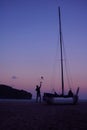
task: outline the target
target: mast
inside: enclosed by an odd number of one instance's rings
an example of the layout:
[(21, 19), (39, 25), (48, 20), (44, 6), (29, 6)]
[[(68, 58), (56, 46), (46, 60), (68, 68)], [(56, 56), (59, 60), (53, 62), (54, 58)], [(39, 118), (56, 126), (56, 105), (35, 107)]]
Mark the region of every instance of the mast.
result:
[(60, 7), (58, 7), (59, 17), (59, 28), (60, 40), (60, 47), (61, 59), (61, 78), (62, 90), (62, 95), (64, 95), (64, 81), (63, 68), (63, 52), (62, 41), (62, 37), (61, 24), (61, 20)]

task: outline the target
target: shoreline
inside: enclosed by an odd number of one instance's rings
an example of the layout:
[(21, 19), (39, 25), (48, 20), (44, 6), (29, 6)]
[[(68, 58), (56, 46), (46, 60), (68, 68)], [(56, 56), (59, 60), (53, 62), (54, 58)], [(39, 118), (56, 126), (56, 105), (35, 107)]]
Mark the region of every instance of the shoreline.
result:
[[(32, 99), (0, 99), (0, 102), (9, 101), (13, 101), (14, 102), (15, 101), (20, 102), (25, 101), (32, 102), (36, 102), (36, 99), (34, 98)], [(87, 102), (87, 99), (79, 99), (78, 103), (79, 101), (79, 103), (82, 102)], [(44, 102), (43, 100), (42, 102)]]

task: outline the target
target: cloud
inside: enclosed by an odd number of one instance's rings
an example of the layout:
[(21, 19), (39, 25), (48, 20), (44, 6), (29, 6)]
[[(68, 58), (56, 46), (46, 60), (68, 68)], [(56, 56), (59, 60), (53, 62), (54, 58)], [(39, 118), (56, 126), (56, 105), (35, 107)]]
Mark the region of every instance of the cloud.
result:
[(17, 79), (17, 76), (12, 76), (12, 79)]

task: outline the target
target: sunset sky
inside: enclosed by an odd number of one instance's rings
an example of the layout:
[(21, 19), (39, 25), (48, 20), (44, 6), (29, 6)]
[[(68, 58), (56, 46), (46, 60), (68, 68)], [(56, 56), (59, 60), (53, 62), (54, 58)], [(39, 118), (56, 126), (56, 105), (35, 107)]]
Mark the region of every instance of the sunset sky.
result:
[(65, 77), (65, 88), (66, 86), (65, 93), (70, 86), (74, 92), (75, 92), (77, 87), (80, 86), (80, 98), (87, 98), (87, 0), (0, 0), (0, 84), (6, 84), (15, 87), (15, 88), (27, 90), (33, 94), (35, 93), (35, 87), (40, 81), (40, 77), (43, 76), (44, 78), (42, 86), (42, 92), (50, 91), (54, 89), (60, 93), (61, 93), (60, 73), (60, 69), (59, 64), (60, 64), (59, 41), (59, 33), (58, 12), (58, 5), (61, 9), (62, 25), (63, 40), (66, 51), (66, 64), (68, 60), (68, 67), (70, 75), (69, 76), (71, 82), (71, 86), (68, 85)]

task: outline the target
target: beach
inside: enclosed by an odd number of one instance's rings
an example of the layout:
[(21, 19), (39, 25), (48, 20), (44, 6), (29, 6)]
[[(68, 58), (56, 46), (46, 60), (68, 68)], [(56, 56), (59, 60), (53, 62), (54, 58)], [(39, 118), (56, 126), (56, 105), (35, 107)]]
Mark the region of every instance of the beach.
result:
[(6, 100), (8, 101), (0, 101), (0, 130), (86, 130), (87, 128), (87, 102), (80, 102), (76, 105), (47, 105), (47, 104), (43, 102), (41, 103), (37, 103), (34, 101), (22, 100), (24, 101), (15, 101), (17, 100), (12, 101)]

